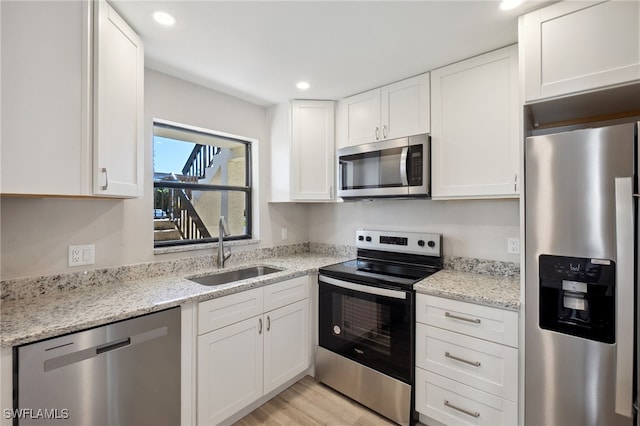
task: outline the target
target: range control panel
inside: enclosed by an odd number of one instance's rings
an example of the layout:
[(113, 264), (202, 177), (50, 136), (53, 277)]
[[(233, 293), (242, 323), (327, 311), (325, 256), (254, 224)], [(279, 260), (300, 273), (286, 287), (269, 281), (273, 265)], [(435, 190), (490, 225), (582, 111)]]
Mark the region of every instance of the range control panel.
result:
[(363, 229), (356, 229), (356, 248), (415, 254), (435, 256), (439, 257), (442, 256), (442, 235), (438, 234), (398, 231), (386, 231)]

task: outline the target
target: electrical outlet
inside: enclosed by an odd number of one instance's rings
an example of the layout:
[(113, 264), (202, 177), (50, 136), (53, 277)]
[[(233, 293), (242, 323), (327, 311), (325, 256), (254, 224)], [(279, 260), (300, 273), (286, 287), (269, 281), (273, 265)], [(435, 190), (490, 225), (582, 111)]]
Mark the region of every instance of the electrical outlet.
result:
[(507, 245), (507, 253), (512, 254), (520, 254), (520, 242), (519, 238), (508, 238)]
[(282, 228), (281, 233), (281, 238), (283, 241), (288, 239), (288, 232), (287, 228)]
[(95, 264), (95, 245), (91, 244), (92, 245), (83, 245), (69, 246), (68, 255), (68, 266), (72, 267), (77, 266), (88, 265)]

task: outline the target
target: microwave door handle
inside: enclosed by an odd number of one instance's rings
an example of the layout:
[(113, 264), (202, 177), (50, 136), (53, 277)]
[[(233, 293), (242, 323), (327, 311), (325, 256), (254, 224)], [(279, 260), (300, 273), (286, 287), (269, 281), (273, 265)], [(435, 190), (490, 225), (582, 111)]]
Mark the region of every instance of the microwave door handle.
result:
[(409, 147), (403, 147), (401, 152), (400, 159), (400, 172), (401, 182), (403, 187), (407, 187), (408, 185), (408, 177), (407, 162), (407, 158)]
[(633, 236), (634, 228), (633, 189), (632, 178), (628, 177), (615, 178), (616, 230), (617, 270), (616, 285), (616, 350), (615, 412), (626, 417), (632, 417), (633, 389), (633, 340), (634, 309), (633, 305), (634, 295), (634, 252), (633, 248), (634, 240)]

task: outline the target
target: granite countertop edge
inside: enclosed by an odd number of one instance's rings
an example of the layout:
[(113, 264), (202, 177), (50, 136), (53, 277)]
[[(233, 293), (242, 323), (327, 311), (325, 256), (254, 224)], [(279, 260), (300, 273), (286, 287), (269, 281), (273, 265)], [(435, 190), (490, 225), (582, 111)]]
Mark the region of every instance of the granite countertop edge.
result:
[[(228, 295), (307, 275), (317, 271), (319, 267), (347, 260), (347, 258), (328, 255), (294, 255), (285, 257), (266, 259), (234, 265), (223, 270), (215, 269), (199, 269), (188, 273), (141, 279), (115, 285), (94, 286), (67, 293), (57, 293), (39, 297), (3, 302), (1, 312), (0, 347), (18, 346), (83, 330), (167, 309), (191, 302), (198, 302)], [(236, 270), (253, 266), (266, 266), (284, 269), (279, 272), (211, 287), (198, 284), (187, 278), (191, 277)]]
[(512, 277), (498, 276), (451, 270), (442, 270), (414, 284), (414, 290), (418, 293), (442, 297), (515, 311), (520, 311), (520, 277)]
[[(320, 267), (348, 260), (349, 257), (327, 254), (307, 253), (256, 260), (235, 264), (221, 271), (217, 269), (195, 269), (189, 272), (75, 289), (70, 292), (59, 292), (42, 296), (2, 302), (0, 326), (0, 347), (18, 346), (79, 331), (194, 302), (199, 302), (256, 288), (317, 272)], [(414, 285), (415, 292), (514, 310), (519, 310), (519, 279), (515, 278), (449, 270), (442, 270)], [(268, 266), (283, 269), (279, 272), (212, 287), (206, 286), (190, 281), (189, 277), (236, 270), (252, 266)]]

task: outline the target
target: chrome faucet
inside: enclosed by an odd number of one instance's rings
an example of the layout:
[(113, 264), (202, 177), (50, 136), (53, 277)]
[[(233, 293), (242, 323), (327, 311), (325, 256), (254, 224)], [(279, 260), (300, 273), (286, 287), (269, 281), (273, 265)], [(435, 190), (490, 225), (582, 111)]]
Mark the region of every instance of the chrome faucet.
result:
[(217, 264), (218, 268), (224, 268), (225, 261), (231, 256), (231, 251), (229, 250), (225, 253), (224, 246), (224, 237), (229, 236), (230, 232), (226, 220), (224, 216), (220, 216), (219, 223), (219, 236), (217, 256)]

